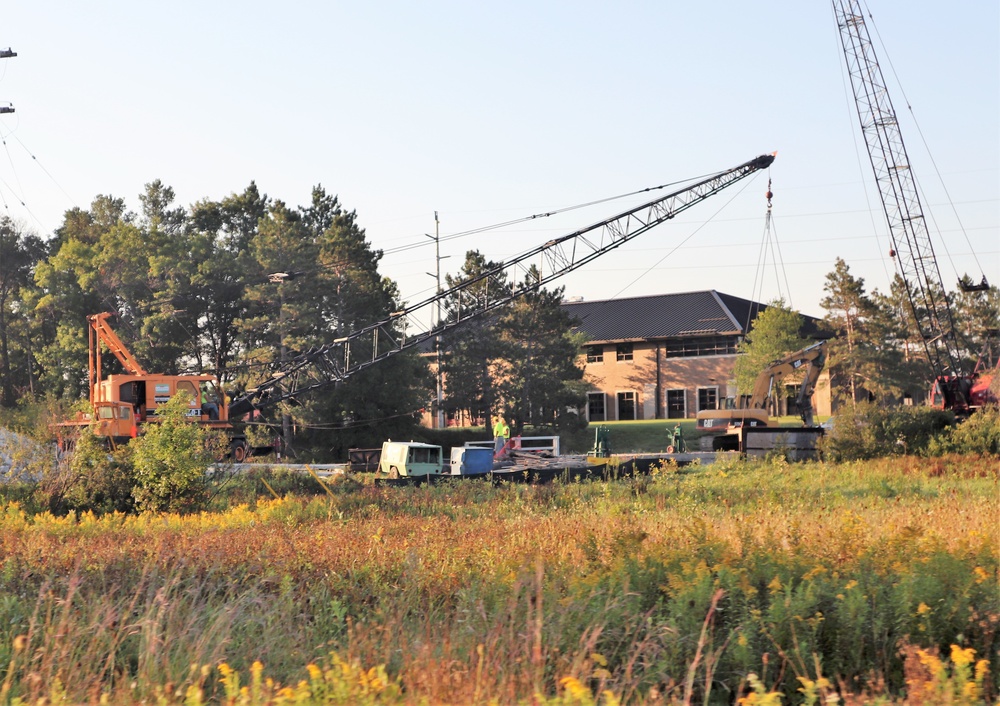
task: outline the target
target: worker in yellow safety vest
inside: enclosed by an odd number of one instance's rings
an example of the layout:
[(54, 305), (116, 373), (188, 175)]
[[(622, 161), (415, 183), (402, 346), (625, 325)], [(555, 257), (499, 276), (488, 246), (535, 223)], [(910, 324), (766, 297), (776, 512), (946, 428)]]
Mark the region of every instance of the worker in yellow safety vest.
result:
[(499, 415), (495, 420), (493, 427), (493, 433), (495, 440), (495, 446), (494, 451), (495, 455), (499, 454), (506, 444), (510, 437), (510, 429), (505, 420)]

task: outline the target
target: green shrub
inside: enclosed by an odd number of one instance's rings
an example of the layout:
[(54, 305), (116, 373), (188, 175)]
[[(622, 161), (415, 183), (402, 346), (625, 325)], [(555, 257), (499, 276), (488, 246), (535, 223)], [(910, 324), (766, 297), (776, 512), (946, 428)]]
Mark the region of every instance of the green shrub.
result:
[(931, 441), (927, 451), (933, 455), (955, 454), (971, 454), (994, 455), (1000, 454), (1000, 410), (996, 407), (986, 407), (979, 410), (958, 424), (945, 430), (945, 432)]
[(157, 422), (145, 425), (146, 432), (130, 442), (136, 482), (133, 493), (138, 511), (175, 511), (196, 510), (204, 501), (207, 487), (206, 470), (213, 461), (222, 455), (222, 440), (214, 433), (188, 421), (185, 415), (191, 398), (182, 392), (171, 398), (169, 402), (157, 408)]
[(954, 413), (927, 407), (907, 407), (885, 408), (865, 403), (853, 409), (845, 409), (836, 416), (833, 428), (822, 442), (822, 450), (829, 459), (836, 461), (846, 461), (868, 459), (887, 456), (926, 453), (931, 445), (932, 440), (954, 423)]
[(109, 452), (103, 439), (85, 429), (78, 438), (67, 469), (58, 474), (52, 482), (47, 484), (52, 509), (59, 511), (94, 512), (100, 514), (117, 511), (122, 512), (133, 512), (135, 507), (133, 492), (135, 476), (130, 449), (125, 447)]

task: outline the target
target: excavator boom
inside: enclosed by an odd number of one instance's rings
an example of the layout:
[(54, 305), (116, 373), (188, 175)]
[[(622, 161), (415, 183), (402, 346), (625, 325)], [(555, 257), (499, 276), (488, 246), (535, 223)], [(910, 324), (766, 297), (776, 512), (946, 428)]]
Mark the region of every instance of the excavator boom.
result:
[(797, 400), (803, 421), (806, 426), (813, 426), (813, 412), (811, 402), (811, 396), (825, 363), (827, 342), (823, 340), (788, 355), (769, 364), (757, 377), (753, 392), (748, 401), (746, 408), (768, 410), (773, 399), (775, 387), (779, 386), (786, 376), (800, 372), (803, 366), (807, 366)]

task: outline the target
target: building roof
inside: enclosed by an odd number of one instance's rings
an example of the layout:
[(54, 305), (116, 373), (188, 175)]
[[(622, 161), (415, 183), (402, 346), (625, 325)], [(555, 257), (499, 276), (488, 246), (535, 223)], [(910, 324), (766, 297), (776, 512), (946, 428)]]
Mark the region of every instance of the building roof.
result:
[(767, 308), (765, 304), (710, 290), (704, 291), (593, 301), (563, 302), (563, 309), (579, 320), (578, 329), (586, 332), (592, 341), (609, 341), (655, 339), (695, 336), (741, 335), (760, 311)]

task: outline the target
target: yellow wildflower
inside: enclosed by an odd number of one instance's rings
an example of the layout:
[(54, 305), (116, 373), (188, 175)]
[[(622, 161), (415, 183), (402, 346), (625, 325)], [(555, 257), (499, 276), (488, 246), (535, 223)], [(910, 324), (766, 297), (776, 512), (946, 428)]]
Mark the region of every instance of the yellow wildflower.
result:
[(968, 648), (964, 649), (954, 644), (951, 647), (951, 661), (956, 666), (962, 666), (970, 664), (973, 662), (976, 650), (972, 648)]
[(980, 566), (976, 566), (973, 571), (976, 576), (975, 580), (978, 585), (984, 582), (989, 578), (989, 574), (984, 568)]
[(985, 659), (981, 659), (976, 663), (975, 670), (975, 680), (981, 683), (985, 678), (989, 670), (989, 661)]
[(917, 609), (917, 615), (925, 615), (931, 612), (931, 608), (925, 603), (921, 602)]
[(579, 700), (582, 700), (584, 696), (590, 697), (591, 693), (577, 678), (570, 676), (560, 679), (560, 684), (572, 698)]

